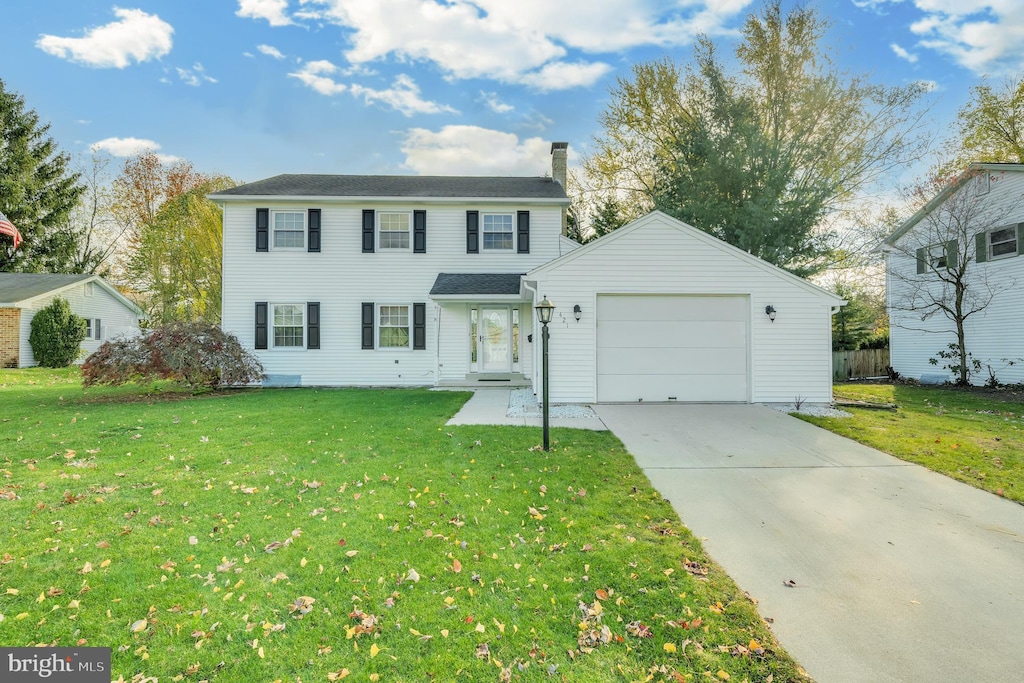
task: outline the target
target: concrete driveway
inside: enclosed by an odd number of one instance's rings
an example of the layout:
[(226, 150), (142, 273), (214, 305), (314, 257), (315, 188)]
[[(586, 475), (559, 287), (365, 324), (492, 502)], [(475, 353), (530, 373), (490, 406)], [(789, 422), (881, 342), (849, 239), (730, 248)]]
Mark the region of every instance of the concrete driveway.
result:
[(774, 619), (773, 630), (785, 648), (821, 683), (899, 681), (1017, 681), (1024, 675), (1024, 508), (759, 405), (603, 405), (595, 407), (602, 420), (626, 445), (656, 487), (737, 583), (759, 600), (761, 615)]

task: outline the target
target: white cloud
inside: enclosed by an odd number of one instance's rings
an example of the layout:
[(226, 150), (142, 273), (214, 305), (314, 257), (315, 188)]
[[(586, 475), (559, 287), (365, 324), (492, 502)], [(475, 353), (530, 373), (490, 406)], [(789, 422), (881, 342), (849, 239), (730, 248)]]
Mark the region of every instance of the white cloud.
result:
[[(161, 145), (152, 140), (131, 137), (123, 138), (111, 137), (92, 143), (89, 148), (93, 152), (104, 152), (115, 157), (128, 157), (146, 151), (156, 152), (161, 149)], [(157, 153), (158, 159), (163, 163), (172, 163), (181, 159), (181, 157)]]
[(915, 63), (919, 60), (917, 55), (909, 52), (896, 43), (891, 43), (890, 47), (897, 56), (911, 63)]
[(236, 13), (237, 16), (265, 20), (272, 26), (285, 26), (294, 23), (285, 13), (288, 5), (287, 0), (239, 0), (239, 8)]
[(430, 114), (444, 112), (456, 112), (451, 107), (422, 99), (420, 95), (420, 89), (411, 78), (401, 73), (394, 81), (391, 88), (383, 90), (378, 90), (355, 84), (350, 86), (351, 93), (357, 97), (363, 97), (367, 104), (379, 102), (391, 107), (408, 117), (417, 114)]
[(257, 46), (257, 50), (261, 53), (279, 60), (284, 59), (285, 55), (276, 48), (272, 46), (263, 44)]
[(477, 99), (484, 104), (495, 113), (501, 114), (508, 113), (514, 110), (514, 107), (501, 101), (497, 93), (491, 92), (480, 91), (480, 97)]
[(516, 134), (467, 125), (449, 125), (436, 132), (421, 128), (414, 128), (407, 131), (400, 147), (406, 157), (404, 166), (422, 175), (536, 176), (541, 176), (550, 173), (550, 141), (537, 137), (520, 140)]
[(593, 63), (575, 62), (577, 63), (553, 62), (544, 66), (538, 71), (525, 74), (520, 77), (520, 82), (542, 91), (559, 90), (591, 85), (611, 70), (610, 66), (601, 62)]
[(205, 70), (201, 63), (196, 63), (191, 69), (187, 69), (176, 67), (176, 71), (180, 79), (187, 85), (195, 87), (199, 87), (203, 82), (214, 83), (218, 83), (217, 79), (214, 78), (205, 73)]
[(115, 8), (114, 12), (118, 20), (102, 26), (90, 29), (80, 38), (42, 35), (36, 43), (37, 48), (55, 56), (95, 67), (108, 68), (126, 68), (132, 61), (141, 62), (159, 58), (169, 53), (172, 46), (173, 27), (155, 15), (148, 14), (138, 9), (127, 9)]
[[(608, 53), (638, 46), (676, 46), (689, 43), (699, 30), (713, 35), (727, 32), (726, 26), (754, 0), (680, 0), (668, 7), (662, 0), (562, 0), (558, 3), (547, 0), (451, 0), (300, 0), (302, 16), (349, 28), (350, 49), (344, 54), (351, 63), (359, 64), (386, 59), (398, 61), (426, 61), (434, 63), (449, 77), (458, 79), (489, 78), (509, 83), (523, 83), (546, 90), (591, 84), (609, 69), (606, 65), (576, 58), (572, 63), (565, 61), (572, 50), (587, 53)], [(549, 75), (553, 78), (542, 83), (541, 79)]]
[(330, 96), (344, 92), (348, 89), (346, 85), (338, 82), (331, 78), (330, 75), (342, 73), (340, 67), (326, 60), (306, 62), (297, 72), (290, 72), (287, 76), (296, 78), (312, 89), (321, 94)]
[[(917, 47), (925, 48), (948, 56), (962, 66), (978, 74), (991, 73), (1017, 73), (1024, 64), (1024, 4), (1018, 0), (910, 0), (922, 16), (910, 25), (910, 31), (918, 37)], [(859, 7), (881, 12), (884, 5), (903, 0), (864, 0), (856, 3)]]

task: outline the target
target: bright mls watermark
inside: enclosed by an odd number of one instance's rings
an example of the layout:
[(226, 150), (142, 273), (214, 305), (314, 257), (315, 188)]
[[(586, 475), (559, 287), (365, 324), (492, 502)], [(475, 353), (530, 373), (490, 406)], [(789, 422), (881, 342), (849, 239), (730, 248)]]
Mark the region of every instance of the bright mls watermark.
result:
[(45, 681), (52, 683), (107, 683), (111, 680), (110, 671), (111, 649), (102, 647), (68, 648), (0, 647), (0, 680), (4, 683), (23, 683)]

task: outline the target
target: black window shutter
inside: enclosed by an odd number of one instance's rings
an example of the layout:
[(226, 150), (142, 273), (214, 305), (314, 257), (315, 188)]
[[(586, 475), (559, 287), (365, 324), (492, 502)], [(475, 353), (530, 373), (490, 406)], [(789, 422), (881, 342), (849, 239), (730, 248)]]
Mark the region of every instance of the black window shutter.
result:
[(467, 212), (467, 253), (479, 253), (479, 211), (472, 210)]
[(518, 253), (529, 253), (530, 249), (530, 211), (517, 211), (517, 218), (518, 244)]
[(267, 252), (269, 247), (269, 209), (259, 207), (256, 211), (256, 252)]
[(321, 209), (308, 209), (308, 252), (321, 252)]
[(426, 210), (416, 210), (413, 214), (413, 229), (414, 253), (426, 253)]
[(307, 349), (320, 349), (320, 302), (307, 302)]
[(255, 349), (268, 349), (268, 302), (256, 302), (255, 307)]
[(102, 331), (102, 326), (101, 319), (97, 318), (95, 321), (95, 340), (103, 340)]
[(981, 263), (988, 261), (987, 248), (987, 232), (980, 232), (975, 236), (976, 244), (976, 262)]
[(413, 303), (413, 350), (426, 350), (426, 303)]
[(373, 302), (365, 302), (361, 304), (361, 327), (362, 331), (361, 340), (361, 349), (374, 349), (374, 313), (375, 307)]
[(919, 248), (916, 252), (917, 267), (916, 274), (925, 274), (928, 270), (927, 253), (927, 249), (923, 248)]
[(946, 260), (946, 268), (952, 270), (958, 269), (958, 243), (956, 239), (947, 241), (945, 246)]
[(1024, 255), (1024, 223), (1019, 223), (1017, 226), (1017, 255)]
[(375, 214), (374, 210), (363, 210), (362, 233), (362, 253), (373, 253), (375, 244)]

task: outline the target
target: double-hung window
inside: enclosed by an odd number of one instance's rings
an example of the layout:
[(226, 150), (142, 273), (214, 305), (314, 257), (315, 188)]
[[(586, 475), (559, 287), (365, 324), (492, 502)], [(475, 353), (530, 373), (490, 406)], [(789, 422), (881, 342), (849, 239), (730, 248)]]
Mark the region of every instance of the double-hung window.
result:
[(272, 216), (272, 246), (276, 249), (305, 249), (305, 213), (301, 211), (273, 211)]
[(379, 246), (380, 250), (389, 249), (410, 249), (410, 222), (411, 214), (404, 212), (380, 212), (378, 216), (379, 224)]
[(102, 340), (102, 323), (100, 319), (85, 318), (86, 326), (86, 339), (91, 340)]
[(482, 220), (483, 246), (484, 250), (512, 250), (514, 241), (513, 232), (513, 214), (482, 214)]
[(936, 244), (928, 247), (928, 256), (930, 267), (933, 269), (941, 269), (947, 267), (947, 246), (944, 244)]
[(988, 251), (989, 258), (994, 259), (1016, 256), (1019, 252), (1019, 247), (1017, 237), (1017, 226), (1014, 225), (994, 230), (987, 233)]
[(272, 308), (273, 344), (274, 348), (304, 348), (304, 304), (274, 304)]
[(406, 305), (380, 305), (379, 310), (379, 319), (378, 328), (379, 340), (378, 344), (379, 348), (410, 348), (410, 307)]

